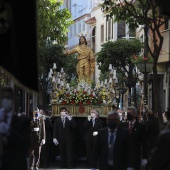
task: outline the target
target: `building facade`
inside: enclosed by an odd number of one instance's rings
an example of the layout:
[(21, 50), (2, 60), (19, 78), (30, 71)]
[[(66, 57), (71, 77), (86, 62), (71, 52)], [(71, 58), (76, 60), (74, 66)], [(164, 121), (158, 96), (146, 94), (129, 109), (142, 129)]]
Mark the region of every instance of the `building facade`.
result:
[[(144, 42), (144, 27), (140, 26), (135, 32), (129, 29), (129, 26), (123, 21), (118, 23), (113, 21), (114, 18), (107, 20), (100, 7), (99, 4), (102, 3), (102, 0), (90, 0), (86, 1), (82, 0), (66, 0), (65, 5), (71, 12), (73, 20), (74, 20), (74, 24), (69, 27), (67, 48), (69, 50), (78, 44), (78, 40), (80, 35), (85, 35), (87, 38), (88, 44), (93, 50), (94, 54), (100, 51), (102, 44), (108, 41), (115, 41), (121, 38), (129, 39), (134, 38), (140, 38), (141, 42)], [(164, 38), (164, 42), (158, 62), (158, 67), (157, 65), (158, 73), (159, 91), (160, 95), (161, 107), (162, 110), (167, 110), (168, 107), (170, 107), (170, 48), (169, 44), (170, 38), (170, 21), (162, 27), (162, 34)], [(148, 95), (147, 104), (150, 109), (154, 108), (154, 103), (153, 99), (154, 97), (153, 90), (153, 86), (152, 73), (148, 73), (147, 91)], [(127, 108), (128, 104), (128, 90), (124, 95), (123, 99), (121, 99), (123, 102), (123, 109)], [(100, 71), (98, 68), (97, 63), (96, 65), (94, 79), (95, 77), (95, 83), (99, 82)], [(136, 85), (141, 84), (141, 89), (140, 93), (144, 93), (143, 92), (144, 85), (143, 80)], [(141, 49), (141, 51), (145, 49)], [(148, 40), (152, 41), (151, 39)]]

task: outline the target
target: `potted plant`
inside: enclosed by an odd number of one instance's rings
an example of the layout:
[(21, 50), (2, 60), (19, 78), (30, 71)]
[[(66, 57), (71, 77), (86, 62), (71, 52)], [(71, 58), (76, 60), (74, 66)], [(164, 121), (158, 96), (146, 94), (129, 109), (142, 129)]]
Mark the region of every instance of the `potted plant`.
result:
[(143, 55), (138, 56), (134, 55), (133, 55), (131, 59), (132, 60), (132, 64), (133, 62), (140, 71), (141, 72), (146, 72), (148, 73), (152, 71), (153, 63), (153, 59), (148, 53), (148, 56), (146, 57)]

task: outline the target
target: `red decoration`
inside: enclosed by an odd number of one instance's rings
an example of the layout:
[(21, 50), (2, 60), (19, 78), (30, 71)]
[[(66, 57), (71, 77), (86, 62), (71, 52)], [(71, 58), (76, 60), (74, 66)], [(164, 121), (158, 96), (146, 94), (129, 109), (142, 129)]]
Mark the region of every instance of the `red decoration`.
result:
[(75, 104), (75, 101), (73, 100), (72, 99), (71, 104)]
[(85, 108), (82, 106), (81, 107), (80, 106), (78, 110), (80, 113), (84, 113), (85, 112)]

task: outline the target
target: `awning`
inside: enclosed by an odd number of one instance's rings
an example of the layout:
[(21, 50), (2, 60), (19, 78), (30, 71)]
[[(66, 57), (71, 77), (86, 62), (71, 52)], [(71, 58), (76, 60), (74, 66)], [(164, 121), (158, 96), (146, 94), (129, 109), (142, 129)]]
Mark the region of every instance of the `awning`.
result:
[(85, 21), (86, 24), (92, 24), (96, 23), (96, 18), (94, 17), (91, 18)]

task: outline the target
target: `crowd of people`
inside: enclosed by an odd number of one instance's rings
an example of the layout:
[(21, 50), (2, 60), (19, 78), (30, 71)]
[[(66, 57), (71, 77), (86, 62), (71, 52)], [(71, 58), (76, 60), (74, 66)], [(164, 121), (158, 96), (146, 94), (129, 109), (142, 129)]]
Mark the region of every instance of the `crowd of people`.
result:
[[(81, 123), (64, 107), (60, 108), (60, 117), (51, 117), (47, 110), (36, 109), (33, 113), (32, 117), (27, 116), (25, 113), (17, 114), (14, 111), (14, 103), (15, 105), (13, 89), (9, 87), (3, 87), (0, 92), (0, 170), (7, 170), (11, 169), (22, 170), (37, 170), (41, 167), (46, 168), (50, 167), (50, 158), (51, 152), (55, 147), (59, 149), (59, 153), (54, 153), (55, 157), (59, 154), (61, 168), (73, 169), (76, 167), (78, 139), (82, 138), (82, 144), (81, 146), (85, 148), (85, 156), (87, 164), (87, 168), (93, 170), (97, 169), (104, 170), (170, 170), (169, 152), (170, 134), (169, 112), (162, 113), (162, 119), (164, 124), (164, 128), (160, 129), (160, 122), (153, 111), (147, 109), (145, 119), (140, 119), (137, 110), (134, 106), (129, 106), (126, 111), (120, 114), (116, 108), (109, 112), (105, 119), (101, 119), (98, 111), (94, 109), (90, 110), (89, 116), (83, 118)], [(81, 133), (76, 133), (81, 129), (82, 129)], [(76, 135), (81, 134), (81, 137)]]

